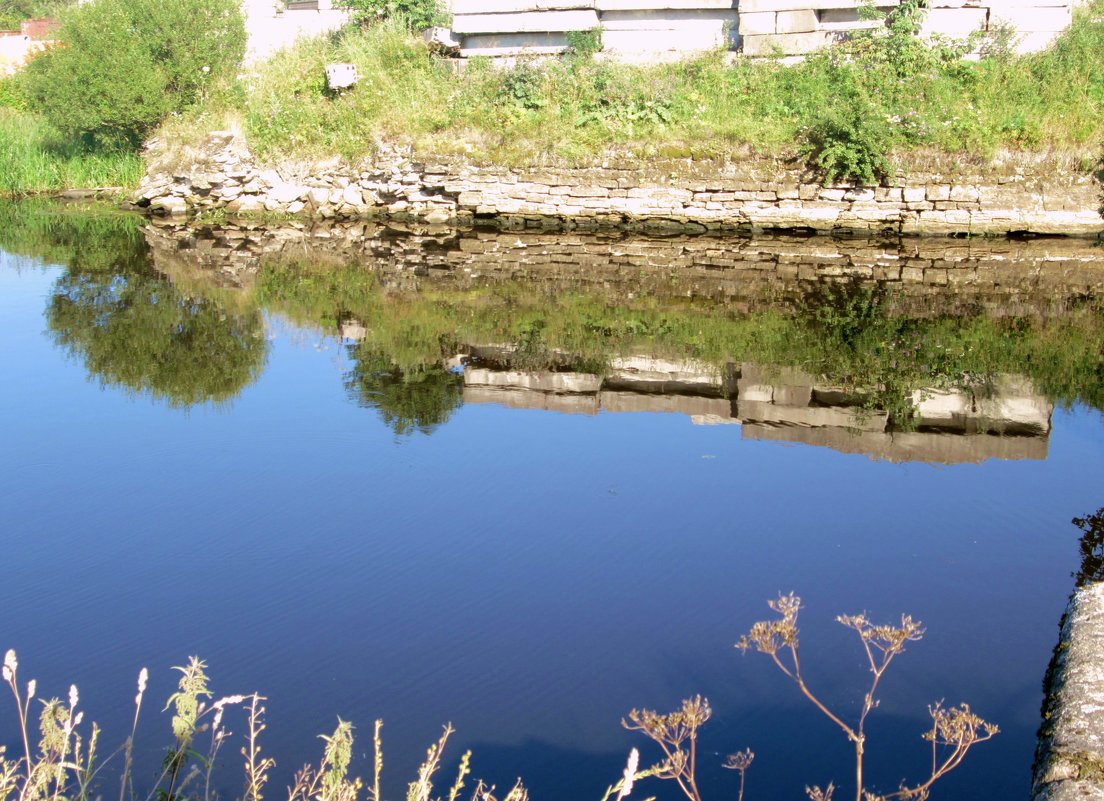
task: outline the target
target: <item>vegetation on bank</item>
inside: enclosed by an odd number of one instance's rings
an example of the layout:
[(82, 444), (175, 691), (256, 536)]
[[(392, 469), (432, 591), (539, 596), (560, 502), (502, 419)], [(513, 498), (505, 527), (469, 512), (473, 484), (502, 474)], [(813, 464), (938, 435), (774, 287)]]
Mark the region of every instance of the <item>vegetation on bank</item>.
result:
[(27, 0), (19, 12), (56, 10), (62, 23), (56, 36), (63, 44), (37, 56), (17, 75), (0, 79), (0, 193), (25, 194), (62, 189), (137, 185), (144, 170), (138, 150), (143, 140), (167, 117), (208, 101), (210, 86), (234, 79), (246, 48), (244, 22), (237, 0), (102, 0), (73, 7), (60, 1), (35, 5)]
[(137, 186), (144, 172), (144, 165), (139, 154), (130, 148), (97, 146), (62, 134), (38, 115), (22, 110), (0, 107), (0, 194), (32, 194), (59, 190), (118, 187), (122, 189)]
[[(229, 116), (242, 119), (255, 152), (267, 159), (342, 156), (353, 161), (372, 152), (378, 141), (407, 141), (422, 155), (457, 153), (501, 163), (579, 162), (599, 158), (611, 150), (646, 156), (713, 157), (751, 150), (765, 155), (806, 158), (823, 174), (872, 181), (893, 171), (886, 155), (943, 153), (988, 158), (1002, 148), (1071, 154), (1088, 170), (1104, 138), (1104, 1), (1097, 0), (1078, 12), (1074, 26), (1045, 54), (1015, 56), (1008, 38), (979, 43), (921, 42), (913, 32), (919, 3), (905, 3), (891, 14), (888, 26), (787, 67), (777, 60), (728, 59), (721, 51), (678, 63), (647, 66), (618, 65), (593, 56), (593, 42), (579, 36), (576, 50), (561, 60), (521, 62), (510, 69), (494, 68), (488, 60), (472, 59), (462, 74), (434, 55), (400, 18), (346, 30), (332, 37), (304, 42), (264, 63), (234, 91), (215, 99), (196, 120), (177, 129), (185, 137), (190, 126), (213, 127)], [(323, 67), (332, 61), (356, 63), (361, 79), (356, 88), (336, 95), (326, 90)], [(986, 55), (978, 62), (961, 59), (967, 48), (980, 44)]]
[[(353, 162), (372, 155), (381, 142), (407, 143), (424, 157), (457, 155), (504, 164), (591, 163), (610, 157), (727, 157), (735, 153), (803, 160), (825, 178), (873, 182), (891, 177), (899, 163), (957, 167), (963, 158), (989, 159), (1005, 148), (1057, 156), (1075, 169), (1093, 169), (1104, 141), (1104, 0), (1094, 0), (1078, 11), (1073, 27), (1045, 54), (1014, 55), (1014, 36), (1000, 35), (985, 40), (921, 42), (915, 32), (925, 11), (921, 0), (907, 0), (888, 13), (886, 24), (788, 67), (779, 60), (733, 59), (719, 51), (672, 64), (635, 66), (612, 63), (597, 55), (599, 36), (576, 34), (573, 50), (561, 59), (523, 61), (503, 70), (484, 59), (470, 59), (465, 70), (434, 54), (415, 31), (435, 20), (435, 6), (422, 0), (345, 0), (360, 21), (335, 35), (302, 42), (239, 78), (244, 42), (241, 14), (233, 0), (100, 0), (64, 11), (60, 36), (67, 44), (36, 59), (21, 77), (0, 80), (0, 106), (17, 106), (46, 120), (62, 139), (62, 148), (38, 147), (13, 124), (0, 128), (0, 149), (39, 164), (5, 171), (7, 191), (65, 186), (64, 177), (26, 182), (21, 176), (43, 173), (42, 162), (63, 161), (72, 153), (106, 158), (98, 148), (134, 148), (159, 125), (168, 143), (195, 144), (208, 130), (241, 124), (253, 149), (264, 160), (342, 157)], [(362, 81), (350, 91), (332, 93), (325, 85), (324, 65), (335, 62), (355, 63)], [(984, 55), (978, 62), (961, 57), (978, 46)], [(65, 5), (64, 0), (20, 0), (27, 3)]]

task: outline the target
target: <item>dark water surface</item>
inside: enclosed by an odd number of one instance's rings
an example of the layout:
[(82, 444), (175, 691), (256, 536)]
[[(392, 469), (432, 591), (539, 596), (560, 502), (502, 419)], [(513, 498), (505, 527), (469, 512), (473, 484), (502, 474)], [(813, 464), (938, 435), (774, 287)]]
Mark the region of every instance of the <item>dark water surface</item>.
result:
[[(935, 788), (934, 799), (1026, 798), (1045, 672), (1079, 559), (1074, 518), (1104, 506), (1104, 367), (1101, 362), (1104, 253), (1083, 243), (883, 244), (811, 240), (658, 242), (483, 234), (415, 236), (377, 230), (142, 229), (136, 220), (19, 208), (0, 214), (0, 588), (0, 648), (14, 647), (44, 693), (63, 695), (72, 680), (111, 744), (126, 737), (137, 670), (149, 666), (151, 710), (173, 690), (175, 666), (197, 653), (209, 662), (216, 693), (262, 691), (269, 699), (265, 749), (277, 759), (273, 798), (341, 716), (358, 726), (357, 770), (369, 774), (372, 720), (384, 718), (385, 789), (396, 799), (445, 721), (458, 729), (444, 771), (471, 747), (474, 772), (503, 788), (522, 776), (535, 799), (599, 799), (633, 747), (648, 744), (618, 724), (634, 706), (667, 710), (697, 692), (709, 697), (715, 716), (702, 731), (706, 799), (735, 798), (737, 776), (718, 767), (727, 752), (752, 747), (748, 799), (801, 798), (805, 784), (850, 783), (849, 744), (761, 654), (740, 655), (732, 646), (781, 591), (800, 594), (802, 659), (811, 685), (846, 717), (857, 715), (867, 677), (858, 640), (833, 618), (867, 609), (877, 622), (913, 614), (928, 630), (890, 669), (869, 726), (868, 777), (883, 793), (927, 771), (927, 705), (964, 701), (1003, 730)], [(169, 740), (168, 721), (149, 715), (140, 730), (149, 758)], [(237, 742), (224, 751), (226, 794), (239, 791)], [(2, 706), (0, 742), (16, 747), (12, 710)], [(673, 786), (652, 781), (642, 794), (675, 798)]]

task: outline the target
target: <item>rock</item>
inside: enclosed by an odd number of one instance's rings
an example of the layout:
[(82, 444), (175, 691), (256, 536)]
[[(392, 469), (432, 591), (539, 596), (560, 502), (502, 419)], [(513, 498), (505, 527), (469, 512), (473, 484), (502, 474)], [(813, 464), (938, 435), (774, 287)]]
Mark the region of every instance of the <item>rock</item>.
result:
[(291, 203), (287, 208), (287, 212), (294, 215), (300, 213), (304, 209), (306, 204), (302, 201), (297, 200)]
[(443, 224), (448, 223), (452, 216), (449, 212), (441, 208), (436, 208), (429, 211), (424, 217), (425, 222), (432, 224)]
[(359, 187), (352, 185), (347, 184), (342, 191), (341, 196), (342, 202), (355, 208), (359, 208), (363, 206), (364, 202), (362, 193)]
[(183, 215), (187, 213), (187, 202), (182, 198), (173, 195), (156, 198), (152, 200), (149, 207), (154, 211), (175, 216)]
[(300, 200), (306, 193), (306, 188), (299, 184), (285, 183), (280, 183), (272, 187), (267, 196), (278, 204), (285, 205)]

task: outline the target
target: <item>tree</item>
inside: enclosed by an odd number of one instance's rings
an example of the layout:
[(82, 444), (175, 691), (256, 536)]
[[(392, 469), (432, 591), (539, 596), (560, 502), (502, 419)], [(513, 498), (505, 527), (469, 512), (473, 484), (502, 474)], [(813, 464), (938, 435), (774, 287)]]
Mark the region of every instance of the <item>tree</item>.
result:
[(236, 0), (98, 0), (78, 6), (63, 14), (58, 37), (62, 44), (31, 62), (21, 78), (31, 105), (65, 134), (90, 138), (100, 143), (137, 145), (168, 115), (200, 102), (213, 81), (233, 77), (244, 55), (246, 39), (243, 15)]

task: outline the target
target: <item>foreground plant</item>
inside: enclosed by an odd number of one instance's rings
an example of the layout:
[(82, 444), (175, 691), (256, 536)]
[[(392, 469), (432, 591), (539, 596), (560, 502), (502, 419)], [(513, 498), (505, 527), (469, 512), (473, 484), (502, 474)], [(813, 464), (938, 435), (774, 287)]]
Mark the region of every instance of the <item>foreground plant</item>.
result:
[[(907, 643), (919, 641), (925, 633), (919, 622), (906, 615), (902, 615), (900, 625), (874, 625), (865, 615), (839, 616), (836, 621), (857, 633), (864, 650), (872, 676), (857, 723), (849, 724), (822, 702), (806, 683), (800, 658), (797, 621), (801, 606), (800, 598), (791, 593), (767, 603), (780, 619), (756, 622), (735, 646), (743, 652), (753, 649), (769, 656), (778, 668), (795, 683), (809, 701), (844, 732), (855, 748), (856, 801), (887, 801), (891, 799), (918, 801), (928, 798), (932, 785), (959, 765), (973, 746), (992, 738), (999, 731), (998, 727), (975, 715), (966, 704), (947, 708), (938, 703), (928, 707), (933, 723), (931, 729), (921, 736), (932, 744), (931, 775), (920, 783), (910, 786), (903, 783), (897, 791), (881, 796), (864, 787), (864, 761), (867, 736), (865, 726), (869, 714), (879, 703), (875, 696), (882, 679), (892, 661), (904, 651)], [(831, 801), (835, 788), (831, 782), (825, 789), (815, 786), (805, 788), (812, 801)]]
[[(107, 764), (117, 756), (122, 762), (118, 801), (219, 801), (214, 772), (218, 755), (231, 736), (224, 716), (235, 706), (243, 710), (245, 733), (241, 749), (244, 783), (241, 801), (262, 801), (274, 760), (263, 755), (259, 739), (266, 728), (264, 697), (256, 693), (224, 696), (212, 702), (206, 663), (193, 656), (185, 666), (175, 668), (180, 674), (177, 689), (169, 698), (164, 711), (172, 710), (173, 741), (147, 791), (136, 791), (134, 777), (135, 740), (149, 675), (144, 667), (139, 674), (131, 733), (120, 748), (103, 761), (98, 760), (99, 728), (93, 723), (87, 737), (77, 731), (83, 720), (77, 687), (70, 687), (67, 703), (55, 698), (42, 701), (37, 749), (32, 741), (33, 719), (31, 706), (37, 692), (36, 680), (20, 684), (16, 651), (6, 651), (1, 674), (15, 701), (23, 755), (12, 759), (0, 745), (0, 801), (101, 801), (95, 781)], [(339, 719), (333, 734), (320, 736), (325, 746), (319, 763), (300, 768), (287, 792), (287, 801), (356, 801), (364, 785), (361, 779), (348, 775), (354, 752), (353, 724)], [(433, 777), (441, 766), (444, 749), (454, 729), (449, 724), (427, 754), (407, 792), (407, 801), (445, 801), (433, 794)], [(376, 721), (374, 735), (373, 783), (367, 790), (367, 801), (383, 801), (379, 784), (383, 765), (381, 735), (382, 721)], [(458, 801), (470, 771), (471, 751), (464, 753), (446, 801)], [(494, 787), (478, 782), (471, 801), (497, 801)], [(500, 801), (528, 801), (527, 791), (519, 781)], [(208, 740), (205, 752), (201, 751), (200, 737)]]

